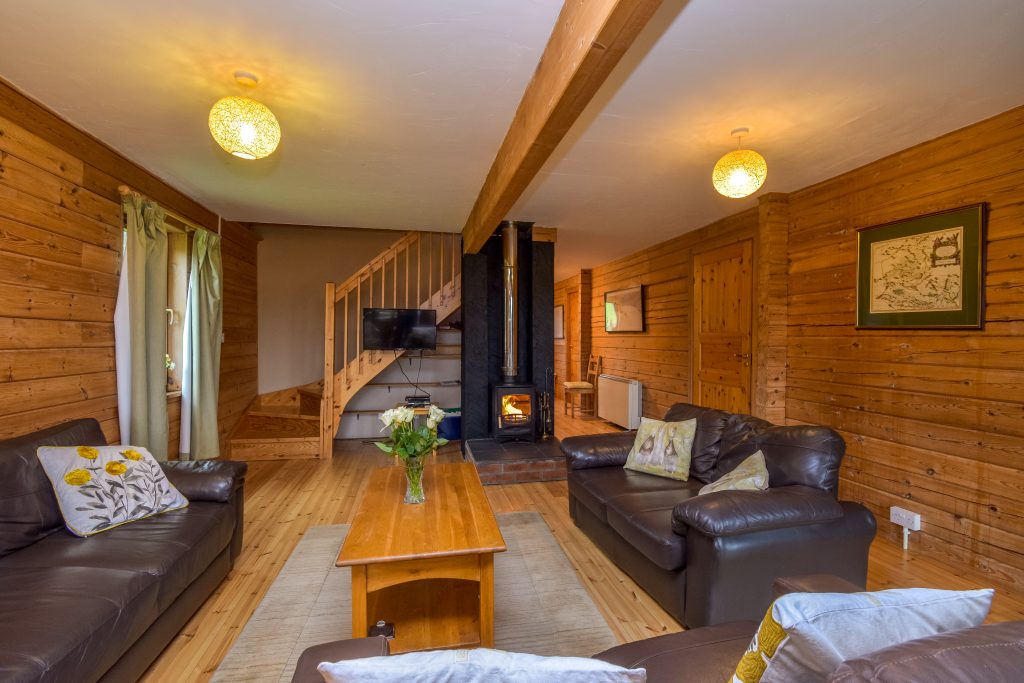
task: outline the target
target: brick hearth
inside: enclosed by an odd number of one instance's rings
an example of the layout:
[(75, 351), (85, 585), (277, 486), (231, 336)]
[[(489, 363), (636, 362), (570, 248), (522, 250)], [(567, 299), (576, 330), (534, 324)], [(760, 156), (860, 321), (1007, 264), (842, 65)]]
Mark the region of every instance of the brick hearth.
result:
[(508, 442), (500, 443), (490, 439), (473, 439), (466, 441), (466, 453), (468, 458), (476, 464), (483, 485), (562, 480), (566, 479), (566, 469), (564, 457), (560, 450), (558, 438), (549, 439), (535, 442)]

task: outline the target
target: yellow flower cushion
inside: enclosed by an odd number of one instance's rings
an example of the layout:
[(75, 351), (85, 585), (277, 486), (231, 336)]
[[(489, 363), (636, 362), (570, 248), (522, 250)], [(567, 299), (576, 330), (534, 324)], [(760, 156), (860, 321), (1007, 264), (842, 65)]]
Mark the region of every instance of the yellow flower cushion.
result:
[(762, 451), (758, 450), (740, 463), (737, 467), (714, 482), (706, 485), (699, 490), (698, 496), (717, 491), (732, 490), (753, 490), (762, 491), (768, 488), (769, 480), (769, 475)]
[(731, 679), (731, 683), (823, 683), (841, 663), (885, 647), (951, 630), (978, 626), (986, 619), (994, 591), (987, 589), (957, 591), (911, 588), (859, 593), (792, 593), (778, 598), (771, 606)]
[(634, 444), (627, 457), (625, 468), (650, 474), (684, 481), (688, 479), (692, 449), (696, 428), (696, 418), (680, 422), (665, 422), (642, 417)]
[(128, 446), (105, 446), (47, 447), (37, 448), (37, 456), (52, 485), (67, 528), (74, 534), (84, 537), (157, 514), (186, 507), (189, 502), (168, 480), (155, 458), (144, 448)]

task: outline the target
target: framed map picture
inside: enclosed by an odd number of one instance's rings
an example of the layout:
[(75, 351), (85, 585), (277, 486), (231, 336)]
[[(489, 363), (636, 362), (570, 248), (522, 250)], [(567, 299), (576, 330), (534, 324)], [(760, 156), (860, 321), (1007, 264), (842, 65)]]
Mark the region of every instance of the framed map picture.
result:
[(980, 328), (982, 324), (982, 255), (984, 240), (985, 204), (969, 206), (860, 230), (858, 234), (857, 297), (857, 328)]

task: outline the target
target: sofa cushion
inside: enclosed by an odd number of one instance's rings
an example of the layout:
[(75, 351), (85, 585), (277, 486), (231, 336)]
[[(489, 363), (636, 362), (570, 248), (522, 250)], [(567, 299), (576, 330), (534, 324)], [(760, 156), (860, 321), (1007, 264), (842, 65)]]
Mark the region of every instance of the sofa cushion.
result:
[(845, 451), (845, 442), (839, 434), (830, 428), (817, 426), (771, 426), (759, 431), (757, 439), (759, 448), (763, 451), (770, 477), (770, 486), (777, 487), (796, 484), (818, 488), (836, 496), (838, 492), (838, 480), (841, 461)]
[(599, 468), (570, 471), (568, 478), (569, 493), (589, 509), (601, 521), (607, 523), (606, 504), (610, 498), (623, 494), (656, 491), (671, 491), (678, 490), (686, 486), (686, 482), (679, 481), (628, 470), (620, 467), (604, 467)]
[(103, 568), (49, 566), (44, 568), (0, 568), (0, 616), (0, 667), (0, 679), (8, 683), (83, 681), (97, 680), (130, 647), (158, 616), (156, 579), (147, 573)]
[(744, 460), (732, 470), (717, 479), (713, 483), (707, 484), (700, 489), (699, 495), (704, 495), (718, 491), (754, 490), (762, 491), (768, 488), (769, 482), (769, 475), (765, 463), (763, 453), (759, 450)]
[(669, 571), (681, 569), (685, 564), (685, 537), (675, 533), (672, 528), (672, 510), (678, 504), (696, 495), (699, 483), (688, 483), (675, 490), (654, 491), (619, 495), (607, 500), (606, 507), (608, 524), (638, 551), (659, 567)]
[(233, 506), (198, 501), (187, 508), (132, 523), (86, 539), (75, 537), (64, 529), (35, 544), (0, 560), (0, 569), (21, 568), (45, 568), (55, 566), (118, 570), (143, 573), (158, 580), (158, 608), (162, 611), (196, 579), (230, 543), (235, 517)]
[(887, 646), (952, 630), (979, 626), (988, 614), (994, 592), (990, 589), (962, 591), (909, 588), (863, 593), (791, 593), (778, 598), (769, 608), (747, 651), (737, 665), (735, 680), (747, 683), (786, 683), (790, 681), (824, 681), (846, 659), (861, 657)]
[(8, 440), (0, 441), (0, 557), (27, 546), (63, 527), (64, 523), (51, 484), (36, 456), (38, 446), (105, 445), (105, 438), (96, 419), (84, 419), (69, 422)]
[(77, 535), (88, 536), (151, 516), (186, 507), (188, 502), (169, 481), (157, 461), (145, 448), (129, 446), (80, 446), (74, 447), (39, 447), (37, 456), (52, 485), (67, 528)]
[(690, 460), (697, 419), (692, 419), (679, 422), (665, 422), (648, 418), (641, 418), (641, 423), (637, 431), (634, 443), (628, 455), (624, 468), (649, 474), (685, 481), (689, 478)]
[(690, 475), (708, 484), (712, 479), (712, 472), (719, 458), (722, 435), (731, 413), (719, 410), (705, 408), (691, 404), (681, 403), (672, 406), (667, 412), (664, 418), (665, 422), (680, 421), (696, 418), (697, 426), (691, 452)]

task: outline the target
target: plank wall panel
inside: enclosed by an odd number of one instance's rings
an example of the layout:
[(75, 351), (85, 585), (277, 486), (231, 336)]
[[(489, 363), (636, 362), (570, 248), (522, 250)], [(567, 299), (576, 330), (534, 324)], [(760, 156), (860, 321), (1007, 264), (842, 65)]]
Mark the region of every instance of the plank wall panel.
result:
[[(693, 254), (744, 239), (754, 238), (759, 222), (759, 212), (755, 208), (722, 220), (593, 269), (591, 275), (591, 342), (593, 353), (602, 357), (604, 372), (641, 381), (644, 385), (643, 412), (645, 416), (660, 419), (672, 404), (690, 400), (690, 316)], [(646, 332), (608, 334), (604, 329), (604, 292), (637, 285), (644, 285)]]
[[(922, 514), (922, 532), (911, 535), (912, 550), (986, 572), (996, 584), (1024, 588), (1024, 476), (1024, 314), (1024, 165), (1019, 161), (1024, 144), (1024, 108), (1019, 108), (896, 154), (820, 184), (790, 194), (788, 370), (786, 414), (789, 421), (826, 424), (840, 430), (850, 447), (841, 472), (841, 496), (865, 503), (879, 518), (881, 532), (895, 539), (898, 531), (887, 522), (889, 505), (900, 505)], [(982, 331), (855, 330), (856, 229), (979, 202), (989, 203), (985, 327)]]
[[(563, 382), (568, 381), (567, 362), (567, 347), (566, 343), (567, 339), (563, 337), (562, 339), (554, 339), (553, 359), (555, 376), (555, 397), (560, 400), (564, 399)], [(577, 279), (577, 275), (555, 283), (553, 295), (553, 306), (563, 306), (563, 331), (568, 322), (569, 314), (565, 309), (567, 301), (567, 292), (573, 281)]]
[[(205, 227), (217, 230), (216, 216), (170, 186), (0, 81), (0, 439), (72, 419), (95, 416), (109, 440), (118, 441), (114, 356), (113, 319), (120, 263), (121, 223), (118, 186), (126, 184)], [(256, 355), (258, 351), (256, 324), (256, 238), (247, 225), (226, 221), (222, 223), (224, 275), (224, 344), (221, 383), (226, 389), (219, 398), (219, 421), (222, 438), (230, 431), (247, 404), (256, 396)], [(169, 398), (171, 454), (177, 452), (180, 397)]]

